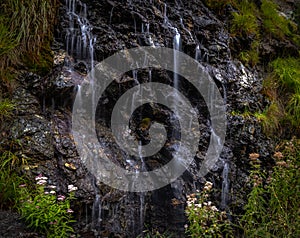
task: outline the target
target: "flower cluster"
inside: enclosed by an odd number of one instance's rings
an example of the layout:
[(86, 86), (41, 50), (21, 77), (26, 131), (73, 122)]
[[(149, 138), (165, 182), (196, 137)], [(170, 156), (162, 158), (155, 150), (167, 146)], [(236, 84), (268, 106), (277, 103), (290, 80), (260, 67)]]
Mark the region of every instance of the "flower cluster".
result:
[(213, 184), (211, 182), (207, 181), (205, 184), (204, 189), (204, 191), (209, 191), (207, 192), (211, 191)]

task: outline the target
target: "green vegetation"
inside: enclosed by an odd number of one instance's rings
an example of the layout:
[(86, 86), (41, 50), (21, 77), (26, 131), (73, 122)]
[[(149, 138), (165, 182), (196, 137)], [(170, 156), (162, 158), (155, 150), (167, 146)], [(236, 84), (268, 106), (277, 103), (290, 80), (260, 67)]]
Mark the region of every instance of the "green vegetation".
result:
[(49, 0), (2, 0), (0, 4), (0, 78), (3, 85), (9, 85), (19, 66), (27, 67), (30, 69), (39, 73), (46, 73), (52, 65), (52, 59), (50, 47), (52, 39), (52, 34), (56, 12), (57, 0), (47, 1)]
[(296, 24), (294, 24), (289, 20), (282, 16), (278, 14), (277, 8), (277, 4), (270, 0), (262, 0), (261, 11), (262, 13), (264, 30), (271, 33), (274, 37), (284, 38), (286, 36), (291, 36), (293, 31), (297, 30), (297, 28)]
[(153, 230), (146, 230), (142, 232), (144, 233), (140, 235), (139, 234), (138, 238), (143, 238), (141, 237), (146, 238), (170, 238), (175, 237), (170, 233), (166, 232), (160, 233), (159, 231)]
[(266, 108), (263, 112), (259, 113), (258, 112), (254, 113), (254, 115), (262, 125), (264, 132), (268, 135), (275, 135), (278, 131), (280, 128), (280, 121), (281, 119), (284, 115), (282, 110), (276, 102), (272, 102), (271, 105)]
[(240, 60), (247, 65), (254, 66), (259, 63), (260, 58), (259, 53), (259, 47), (260, 43), (259, 40), (256, 40), (252, 42), (249, 50), (242, 51), (239, 55), (238, 54)]
[(70, 223), (75, 222), (72, 218), (73, 211), (70, 207), (70, 201), (74, 199), (74, 191), (78, 189), (72, 185), (68, 186), (69, 193), (68, 197), (61, 195), (56, 196), (55, 186), (51, 185), (46, 185), (48, 178), (40, 175), (35, 178), (36, 182), (34, 189), (30, 188), (28, 189), (26, 184), (21, 184), (19, 187), (19, 203), (18, 207), (22, 217), (28, 225), (28, 227), (34, 228), (34, 230), (42, 233), (47, 235), (47, 238), (64, 238), (75, 232), (70, 225)]
[(17, 189), (19, 184), (26, 181), (26, 177), (21, 175), (21, 167), (27, 164), (27, 159), (22, 158), (12, 151), (18, 150), (22, 150), (20, 144), (18, 140), (14, 140), (7, 146), (2, 145), (0, 148), (0, 201), (1, 207), (12, 206), (16, 205), (16, 202), (18, 197), (18, 193)]
[(188, 219), (189, 223), (186, 227), (186, 232), (189, 237), (196, 238), (203, 237), (207, 238), (228, 237), (233, 237), (233, 230), (231, 224), (226, 215), (226, 211), (219, 211), (212, 203), (209, 199), (209, 195), (212, 189), (212, 183), (208, 182), (207, 181), (202, 192), (197, 194), (192, 194), (187, 197), (187, 203), (186, 212)]
[(210, 8), (218, 12), (218, 13), (222, 12), (222, 11), (227, 4), (231, 4), (232, 0), (204, 0), (204, 3)]
[(256, 1), (246, 0), (224, 0), (220, 1), (216, 0), (204, 0), (205, 4), (211, 9), (219, 14), (223, 17), (224, 16), (223, 12), (226, 5), (230, 5), (236, 10), (232, 12), (232, 18), (230, 21), (230, 31), (233, 36), (238, 37), (243, 40), (242, 50), (236, 55), (243, 63), (252, 67), (259, 63), (260, 58), (259, 53), (259, 49), (263, 38), (276, 38), (280, 40), (287, 39), (300, 47), (300, 40), (298, 27), (296, 23), (298, 23), (300, 18), (300, 6), (299, 2), (295, 11), (294, 22), (290, 19), (288, 19), (279, 12), (277, 3), (273, 0), (262, 0), (260, 5)]
[(256, 116), (261, 120), (267, 134), (272, 134), (277, 130), (281, 128), (289, 127), (293, 128), (295, 134), (299, 133), (300, 115), (300, 58), (293, 58), (279, 58), (275, 60), (270, 63), (271, 72), (264, 82), (264, 86), (263, 93), (268, 97), (271, 102), (270, 106), (262, 113), (258, 113)]
[[(271, 33), (273, 37), (284, 38), (285, 36), (289, 37), (295, 35), (297, 32), (297, 24), (287, 19), (283, 16), (279, 14), (278, 9), (278, 5), (274, 1), (270, 0), (262, 0), (262, 5), (259, 7), (253, 3), (255, 2), (248, 0), (241, 1), (234, 1), (233, 6), (239, 11), (232, 13), (233, 17), (231, 30), (232, 34), (240, 35), (244, 33), (244, 36), (248, 36), (252, 34), (259, 35), (259, 34), (263, 35), (267, 32)], [(259, 24), (262, 19), (263, 24)], [(257, 39), (261, 38), (258, 35)]]
[(253, 2), (246, 0), (244, 0), (240, 2), (235, 4), (238, 10), (238, 12), (234, 12), (232, 13), (233, 17), (231, 25), (231, 32), (234, 34), (244, 36), (253, 35), (257, 35), (258, 33), (259, 25), (258, 27), (257, 11), (256, 7)]
[(252, 170), (250, 176), (253, 188), (248, 197), (248, 202), (245, 207), (245, 213), (241, 219), (241, 227), (243, 228), (245, 237), (300, 237), (300, 212), (299, 208), (300, 192), (299, 183), (300, 185), (300, 140), (293, 139), (290, 141), (284, 143), (277, 148), (279, 150), (273, 155), (276, 162), (273, 172), (268, 175), (266, 171), (262, 171), (261, 168), (258, 154), (250, 154), (250, 163), (252, 166)]
[(282, 96), (278, 99), (285, 105), (287, 116), (287, 120), (293, 125), (297, 127), (300, 123), (300, 58), (287, 58), (285, 59), (279, 58), (271, 63), (273, 69), (274, 77), (275, 82), (277, 79), (277, 83), (279, 86), (277, 90), (279, 90)]
[[(30, 169), (30, 159), (23, 156), (22, 153), (22, 147), (20, 141), (16, 139), (12, 140), (2, 140), (0, 151), (0, 199), (1, 209), (13, 208), (18, 209), (28, 226), (41, 233), (47, 234), (47, 237), (67, 237), (67, 234), (73, 233), (73, 228), (69, 225), (72, 221), (71, 217), (73, 212), (70, 208), (70, 201), (74, 199), (74, 192), (77, 188), (71, 185), (68, 187), (70, 194), (68, 198), (62, 195), (55, 197), (54, 186), (45, 186), (44, 180), (45, 178), (41, 176), (36, 177), (37, 185), (32, 185), (29, 179), (24, 172), (24, 169)], [(51, 188), (51, 192), (46, 190)]]

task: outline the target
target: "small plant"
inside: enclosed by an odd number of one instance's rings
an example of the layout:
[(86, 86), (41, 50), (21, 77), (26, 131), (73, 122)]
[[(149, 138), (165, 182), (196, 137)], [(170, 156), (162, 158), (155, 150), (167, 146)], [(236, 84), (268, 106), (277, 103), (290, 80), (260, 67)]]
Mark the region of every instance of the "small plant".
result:
[(280, 122), (284, 116), (284, 113), (281, 111), (284, 109), (280, 109), (279, 105), (275, 102), (272, 102), (270, 106), (266, 108), (263, 112), (259, 113), (258, 112), (254, 114), (254, 115), (261, 124), (264, 132), (267, 135), (271, 135), (275, 134), (275, 132), (279, 130), (280, 126)]
[(219, 14), (222, 11), (227, 4), (232, 4), (233, 0), (204, 0), (204, 2), (209, 8), (218, 12)]
[(14, 151), (22, 149), (19, 140), (14, 140), (7, 144), (2, 141), (0, 148), (0, 203), (0, 207), (5, 208), (14, 206), (16, 201), (18, 197), (18, 193), (17, 189), (19, 184), (26, 182), (26, 177), (21, 175), (21, 167), (27, 164), (29, 158), (20, 157), (22, 156), (17, 155)]
[(230, 114), (233, 116), (237, 116), (241, 117), (245, 119), (251, 119), (249, 118), (253, 117), (253, 113), (248, 110), (250, 109), (246, 108), (245, 107), (244, 111), (238, 111), (240, 110), (236, 111), (232, 111)]
[(251, 14), (245, 14), (234, 12), (233, 15), (232, 25), (231, 28), (231, 32), (235, 34), (240, 35), (244, 34), (247, 35), (252, 34), (256, 34), (258, 29), (258, 27), (255, 16)]
[(210, 238), (225, 237), (233, 237), (231, 224), (227, 218), (225, 211), (219, 211), (219, 209), (213, 205), (211, 201), (208, 201), (209, 195), (211, 191), (212, 187), (212, 183), (208, 182), (207, 181), (202, 192), (193, 194), (187, 196), (187, 206), (185, 211), (188, 217), (189, 225), (185, 225), (186, 231), (189, 237), (195, 238), (204, 237)]
[(143, 238), (141, 237), (146, 238), (172, 238), (173, 236), (174, 235), (167, 233), (169, 232), (164, 232), (162, 233), (156, 230), (152, 229), (153, 230), (147, 230), (143, 231), (143, 234), (139, 235), (138, 238)]
[(232, 15), (233, 17), (231, 25), (231, 33), (235, 35), (246, 35), (244, 36), (252, 35), (256, 35), (258, 34), (258, 30), (259, 28), (256, 16), (255, 17), (257, 11), (255, 6), (254, 3), (247, 0), (243, 0), (237, 4), (238, 12), (233, 12)]
[(35, 190), (30, 189), (26, 184), (20, 185), (19, 211), (20, 211), (22, 217), (28, 225), (28, 227), (32, 228), (35, 230), (46, 234), (48, 238), (60, 238), (67, 237), (75, 232), (69, 224), (75, 221), (71, 219), (73, 211), (70, 207), (70, 203), (74, 198), (74, 191), (78, 189), (72, 185), (68, 185), (69, 196), (59, 195), (56, 196), (55, 186), (47, 185), (47, 179), (49, 178), (40, 175), (35, 178), (36, 180)]
[(5, 99), (1, 100), (0, 98), (0, 120), (1, 122), (4, 118), (8, 118), (11, 117), (14, 109), (15, 109), (15, 105), (12, 101), (8, 99)]
[(293, 92), (300, 92), (300, 58), (295, 58), (289, 57), (291, 58), (279, 58), (275, 60), (270, 64), (273, 70), (273, 72), (278, 79), (282, 86), (286, 87), (289, 90)]
[(259, 56), (259, 48), (260, 42), (257, 40), (256, 40), (251, 43), (251, 46), (249, 50), (243, 51), (239, 54), (239, 59), (244, 63), (247, 65), (250, 65), (252, 67), (258, 64), (260, 59)]

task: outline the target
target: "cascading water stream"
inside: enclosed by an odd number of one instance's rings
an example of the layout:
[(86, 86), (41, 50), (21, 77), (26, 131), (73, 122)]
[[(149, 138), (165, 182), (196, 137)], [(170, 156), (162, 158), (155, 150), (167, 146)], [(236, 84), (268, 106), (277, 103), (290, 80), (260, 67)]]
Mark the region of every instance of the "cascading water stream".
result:
[[(69, 25), (67, 29), (65, 43), (67, 52), (73, 59), (67, 63), (68, 70), (72, 74), (74, 63), (81, 62), (85, 64), (87, 71), (89, 71), (93, 68), (94, 64), (94, 45), (96, 38), (92, 32), (92, 27), (87, 18), (87, 5), (79, 0), (66, 0), (66, 6)], [(77, 93), (81, 95), (81, 88), (78, 84), (77, 89)], [(93, 78), (89, 84), (93, 85)]]
[[(230, 182), (229, 177), (230, 166), (230, 162), (229, 160), (225, 158), (226, 159), (221, 159), (223, 163), (222, 180), (221, 201), (220, 207), (222, 210), (226, 210), (228, 201), (229, 189)], [(210, 105), (207, 106), (212, 108), (209, 109), (212, 110), (214, 105), (213, 99), (214, 101), (214, 94), (215, 92), (213, 87), (208, 86), (208, 97), (210, 100)], [(202, 61), (200, 46), (198, 44), (195, 49), (195, 60), (199, 62), (200, 61)], [(227, 94), (226, 87), (224, 83), (222, 83), (223, 94), (224, 104), (225, 106), (227, 103)], [(215, 143), (220, 144), (220, 138), (216, 135), (215, 131), (211, 128), (211, 136), (215, 136), (213, 137), (217, 139), (213, 142)]]
[(85, 63), (90, 65), (88, 68), (89, 71), (93, 67), (94, 61), (94, 45), (96, 38), (92, 33), (92, 27), (87, 18), (87, 7), (85, 3), (83, 3), (79, 0), (66, 0), (67, 13), (69, 22), (69, 28), (67, 29), (66, 40), (66, 49), (69, 55), (71, 55), (76, 60), (81, 60)]
[[(88, 72), (94, 67), (94, 46), (96, 39), (92, 32), (93, 27), (89, 22), (87, 18), (87, 5), (79, 0), (66, 0), (65, 5), (66, 3), (67, 14), (69, 22), (69, 26), (66, 33), (66, 37), (65, 41), (66, 49), (67, 53), (73, 58), (67, 66), (70, 73), (72, 73), (75, 63), (80, 62), (84, 63)], [(92, 208), (92, 228), (96, 230), (100, 230), (101, 226), (102, 198), (101, 197), (100, 192), (95, 183), (94, 179), (92, 178), (95, 192), (95, 197)], [(79, 104), (81, 101), (81, 85), (77, 85), (77, 98), (79, 98)], [(90, 77), (90, 84), (93, 88), (93, 77)], [(93, 100), (92, 105), (96, 104)]]

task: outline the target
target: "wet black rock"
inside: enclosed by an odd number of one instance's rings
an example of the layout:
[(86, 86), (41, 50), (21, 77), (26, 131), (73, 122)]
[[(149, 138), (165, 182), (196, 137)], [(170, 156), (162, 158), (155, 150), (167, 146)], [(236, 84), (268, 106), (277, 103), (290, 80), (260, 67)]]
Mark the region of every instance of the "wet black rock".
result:
[[(213, 181), (215, 189), (213, 196), (214, 203), (229, 213), (240, 214), (247, 199), (249, 167), (248, 155), (255, 152), (260, 154), (264, 166), (270, 166), (272, 162), (270, 155), (273, 149), (273, 142), (264, 135), (258, 121), (253, 117), (244, 117), (240, 114), (246, 111), (253, 113), (264, 108), (267, 102), (260, 93), (263, 79), (257, 70), (247, 67), (233, 57), (235, 52), (230, 49), (230, 42), (236, 42), (238, 52), (243, 42), (230, 36), (226, 24), (204, 6), (202, 1), (139, 1), (87, 0), (80, 2), (75, 0), (77, 14), (84, 13), (84, 2), (87, 8), (87, 17), (85, 21), (96, 40), (92, 39), (94, 61), (87, 57), (77, 57), (83, 52), (72, 52), (65, 41), (73, 33), (80, 30), (78, 21), (71, 30), (67, 7), (62, 4), (53, 48), (55, 57), (53, 72), (43, 78), (31, 73), (26, 73), (19, 79), (22, 86), (15, 91), (14, 98), (17, 104), (16, 117), (8, 123), (9, 137), (19, 140), (23, 149), (21, 153), (24, 157), (33, 158), (37, 167), (27, 172), (32, 178), (39, 173), (49, 177), (51, 184), (56, 185), (60, 193), (67, 193), (67, 184), (78, 186), (76, 208), (76, 232), (84, 237), (136, 237), (145, 229), (153, 229), (163, 232), (167, 230), (175, 234), (175, 237), (184, 237), (184, 225), (187, 221), (184, 212), (186, 195), (202, 188), (206, 180)], [(204, 178), (199, 175), (199, 170), (206, 154), (211, 134), (209, 115), (207, 106), (199, 93), (185, 78), (179, 76), (179, 89), (199, 112), (198, 119), (200, 123), (201, 138), (199, 140), (198, 152), (187, 171), (173, 183), (158, 190), (146, 193), (132, 193), (116, 190), (96, 180), (84, 164), (90, 157), (80, 158), (77, 149), (72, 131), (72, 111), (74, 99), (91, 66), (122, 49), (142, 46), (163, 47), (173, 48), (176, 31), (181, 35), (181, 51), (198, 61), (211, 76), (219, 90), (227, 107), (227, 134), (224, 148), (217, 163), (209, 174)], [(128, 89), (150, 80), (150, 69), (142, 69), (135, 72), (128, 72), (120, 79), (116, 79), (105, 91), (99, 101), (96, 116), (96, 131), (102, 155), (106, 155), (116, 165), (133, 171), (143, 166), (141, 159), (122, 151), (111, 132), (111, 112), (116, 102)], [(177, 142), (173, 135), (179, 135), (180, 127), (178, 121), (172, 119), (172, 111), (157, 104), (150, 104), (135, 112), (130, 121), (131, 133), (144, 143), (150, 142), (148, 130), (138, 127), (144, 118), (164, 124), (169, 136), (165, 147), (155, 156), (144, 160), (146, 169), (151, 170), (158, 168), (170, 161)], [(160, 82), (173, 86), (174, 73), (158, 69), (151, 69), (151, 82)], [(224, 179), (223, 171), (226, 162), (230, 168), (228, 173), (230, 189), (225, 205), (221, 203), (222, 184)], [(280, 46), (276, 42), (265, 46), (262, 52), (269, 58)], [(90, 141), (87, 147), (92, 147), (94, 141)], [(83, 36), (78, 33), (74, 41)], [(82, 137), (91, 135), (76, 135)]]

